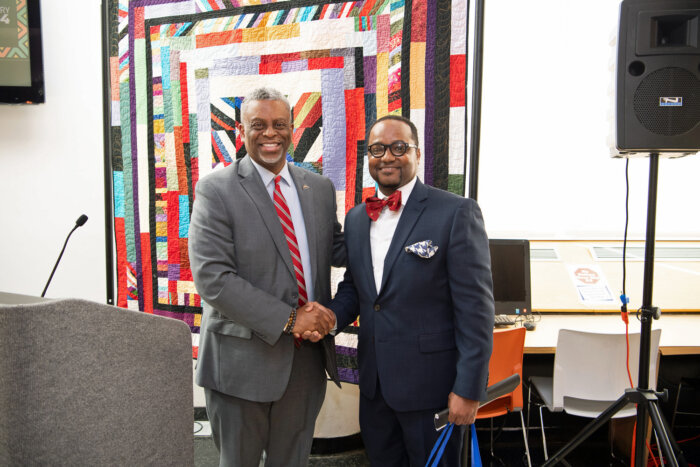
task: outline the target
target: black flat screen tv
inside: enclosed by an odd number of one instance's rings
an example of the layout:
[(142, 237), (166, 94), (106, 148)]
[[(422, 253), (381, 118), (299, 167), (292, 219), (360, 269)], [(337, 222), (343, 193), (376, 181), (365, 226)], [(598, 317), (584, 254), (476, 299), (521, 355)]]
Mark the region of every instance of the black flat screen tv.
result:
[(40, 0), (0, 0), (0, 103), (21, 104), (44, 103), (44, 81), (41, 32), (40, 9)]
[(489, 239), (495, 308), (495, 314), (518, 315), (526, 314), (531, 312), (530, 252), (529, 241), (524, 239)]

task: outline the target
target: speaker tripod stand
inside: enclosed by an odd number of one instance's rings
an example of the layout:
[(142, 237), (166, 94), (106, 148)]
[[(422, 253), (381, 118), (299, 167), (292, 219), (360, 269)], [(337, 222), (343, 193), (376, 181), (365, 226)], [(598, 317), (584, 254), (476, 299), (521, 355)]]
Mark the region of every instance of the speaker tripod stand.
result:
[(649, 388), (649, 374), (651, 338), (651, 320), (659, 318), (658, 309), (651, 305), (653, 281), (657, 187), (658, 183), (658, 154), (652, 153), (650, 157), (650, 165), (644, 266), (643, 300), (641, 310), (641, 325), (638, 387), (627, 389), (621, 397), (591, 422), (578, 434), (547, 461), (542, 467), (555, 465), (564, 460), (565, 456), (611, 419), (618, 412), (631, 402), (637, 404), (637, 413), (635, 453), (635, 467), (643, 466), (647, 432), (647, 415), (651, 418), (652, 427), (656, 435), (664, 457), (669, 466), (687, 466), (687, 463), (666, 422), (658, 406), (659, 398), (666, 397), (667, 393), (658, 393)]

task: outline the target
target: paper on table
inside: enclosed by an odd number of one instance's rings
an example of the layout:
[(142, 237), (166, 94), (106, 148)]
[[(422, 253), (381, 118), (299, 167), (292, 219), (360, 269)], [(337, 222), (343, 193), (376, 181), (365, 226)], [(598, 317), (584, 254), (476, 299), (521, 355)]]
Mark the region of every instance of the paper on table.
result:
[(591, 305), (598, 304), (609, 304), (614, 303), (615, 299), (600, 268), (596, 265), (570, 265), (567, 266), (579, 299), (582, 303)]

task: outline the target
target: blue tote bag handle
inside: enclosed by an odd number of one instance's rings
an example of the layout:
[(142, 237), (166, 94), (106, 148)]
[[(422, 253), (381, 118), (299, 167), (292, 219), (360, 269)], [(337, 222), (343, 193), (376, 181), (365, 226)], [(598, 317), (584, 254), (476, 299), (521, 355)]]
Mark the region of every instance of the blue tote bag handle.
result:
[(481, 459), (476, 431), (474, 423), (471, 426), (471, 467), (482, 467)]
[[(436, 441), (426, 462), (425, 467), (436, 467), (440, 461), (453, 430), (455, 424), (448, 423)], [(476, 435), (475, 425), (471, 424), (471, 467), (482, 467), (481, 459), (479, 450), (478, 441)]]

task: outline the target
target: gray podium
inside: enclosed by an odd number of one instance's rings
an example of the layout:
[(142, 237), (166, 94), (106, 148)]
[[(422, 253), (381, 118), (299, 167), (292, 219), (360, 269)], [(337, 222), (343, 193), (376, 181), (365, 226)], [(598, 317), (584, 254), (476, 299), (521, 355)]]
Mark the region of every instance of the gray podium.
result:
[(0, 466), (28, 465), (113, 466), (141, 465), (190, 466), (194, 465), (191, 330), (183, 322), (78, 299), (43, 300), (39, 298), (0, 293)]

